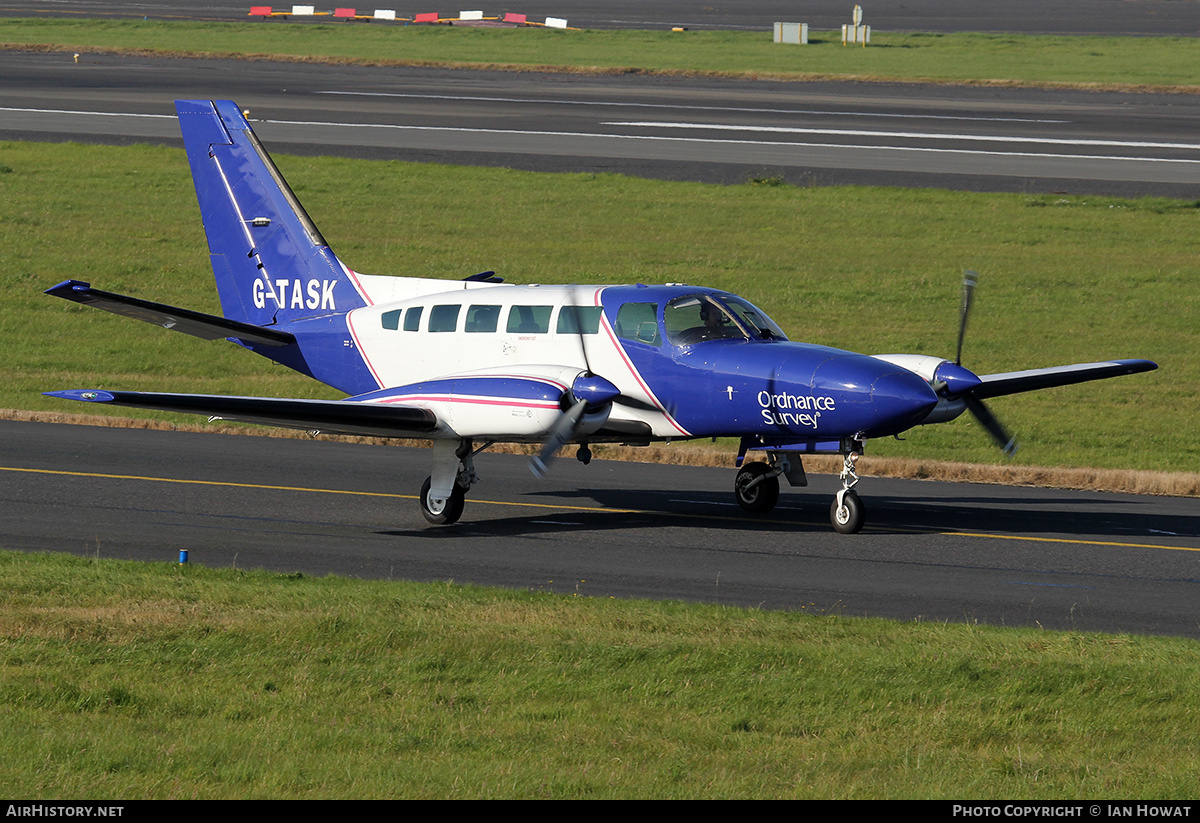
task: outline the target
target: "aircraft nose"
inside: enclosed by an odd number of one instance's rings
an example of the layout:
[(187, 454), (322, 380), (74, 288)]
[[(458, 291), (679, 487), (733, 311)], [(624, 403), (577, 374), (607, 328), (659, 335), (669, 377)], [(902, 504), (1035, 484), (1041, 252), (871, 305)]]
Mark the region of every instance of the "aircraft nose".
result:
[(873, 408), (881, 430), (874, 436), (885, 436), (903, 431), (919, 423), (938, 402), (938, 397), (927, 381), (912, 372), (892, 370), (879, 375), (872, 384), (871, 395)]

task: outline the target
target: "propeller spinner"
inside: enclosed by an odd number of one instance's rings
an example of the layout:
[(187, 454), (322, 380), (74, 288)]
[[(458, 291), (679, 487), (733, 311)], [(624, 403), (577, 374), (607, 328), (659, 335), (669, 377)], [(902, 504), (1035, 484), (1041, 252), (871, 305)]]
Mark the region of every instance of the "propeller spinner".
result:
[(539, 480), (547, 474), (549, 465), (562, 447), (575, 438), (585, 420), (585, 412), (603, 409), (621, 394), (619, 388), (606, 379), (590, 372), (583, 372), (574, 380), (570, 389), (564, 394), (565, 410), (550, 428), (547, 438), (538, 454), (530, 459), (530, 469)]

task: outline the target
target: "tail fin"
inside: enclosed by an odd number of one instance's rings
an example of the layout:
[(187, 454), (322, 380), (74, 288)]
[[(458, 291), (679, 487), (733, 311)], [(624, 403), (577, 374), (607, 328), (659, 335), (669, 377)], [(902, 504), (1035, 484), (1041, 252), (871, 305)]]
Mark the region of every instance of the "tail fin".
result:
[(337, 259), (233, 101), (178, 100), (176, 107), (209, 245), (212, 266), (225, 318), (262, 326), (348, 311), (366, 305), (347, 268)]

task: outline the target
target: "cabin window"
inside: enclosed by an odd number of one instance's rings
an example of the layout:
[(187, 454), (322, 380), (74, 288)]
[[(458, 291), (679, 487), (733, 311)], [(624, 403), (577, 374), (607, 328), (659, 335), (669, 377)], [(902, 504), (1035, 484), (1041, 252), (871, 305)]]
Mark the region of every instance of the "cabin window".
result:
[(407, 309), (404, 316), (403, 330), (407, 332), (414, 332), (419, 331), (421, 318), (423, 311), (423, 307), (418, 306)]
[(431, 308), (429, 320), (428, 331), (432, 333), (443, 332), (455, 332), (457, 327), (457, 320), (461, 305), (436, 305)]
[(658, 303), (624, 303), (618, 311), (614, 328), (619, 338), (657, 346), (661, 344), (657, 319)]
[(525, 334), (544, 334), (549, 332), (550, 320), (552, 312), (552, 306), (547, 305), (539, 306), (513, 305), (510, 310), (507, 321), (506, 331), (510, 333)]
[(664, 311), (664, 326), (668, 341), (674, 345), (689, 345), (715, 339), (745, 339), (747, 335), (729, 313), (717, 303), (705, 295), (694, 295), (670, 300)]
[(584, 307), (567, 305), (560, 308), (557, 325), (557, 334), (598, 334), (602, 307)]
[(473, 305), (468, 308), (464, 330), (468, 333), (490, 333), (496, 331), (501, 307), (497, 305)]
[(389, 330), (397, 330), (399, 326), (399, 321), (402, 310), (393, 310), (382, 313), (381, 318), (382, 328)]

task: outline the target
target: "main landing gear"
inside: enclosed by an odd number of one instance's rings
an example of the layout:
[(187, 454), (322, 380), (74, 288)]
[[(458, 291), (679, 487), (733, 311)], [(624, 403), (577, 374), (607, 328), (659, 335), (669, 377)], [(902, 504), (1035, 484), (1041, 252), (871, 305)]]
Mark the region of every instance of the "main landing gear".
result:
[(473, 468), (473, 456), (487, 447), (490, 443), (474, 450), (472, 441), (465, 439), (460, 441), (446, 440), (435, 440), (433, 446), (433, 473), (424, 481), (419, 498), (421, 513), (428, 522), (435, 525), (448, 525), (457, 522), (463, 513), (466, 491), (480, 479)]
[(420, 503), (421, 513), (428, 522), (435, 525), (448, 525), (457, 522), (463, 513), (467, 488), (456, 483), (448, 497), (435, 497), (431, 496), (432, 480), (432, 475), (424, 481), (420, 494)]
[(746, 464), (739, 470), (735, 479), (734, 492), (738, 503), (742, 509), (750, 513), (766, 513), (773, 509), (778, 501), (780, 486), (778, 478), (782, 471), (777, 461), (773, 461), (771, 465), (760, 462), (753, 462)]
[[(734, 485), (735, 498), (742, 509), (749, 513), (760, 514), (771, 511), (777, 503), (780, 491), (779, 475), (785, 475), (792, 486), (804, 486), (808, 483), (801, 464), (800, 453), (768, 451), (768, 462), (753, 462), (744, 464), (737, 473)], [(862, 530), (866, 517), (866, 507), (853, 488), (860, 480), (854, 468), (861, 455), (862, 440), (857, 439), (843, 442), (843, 469), (840, 476), (842, 488), (835, 496), (830, 509), (830, 518), (833, 529), (842, 534), (853, 534)]]

